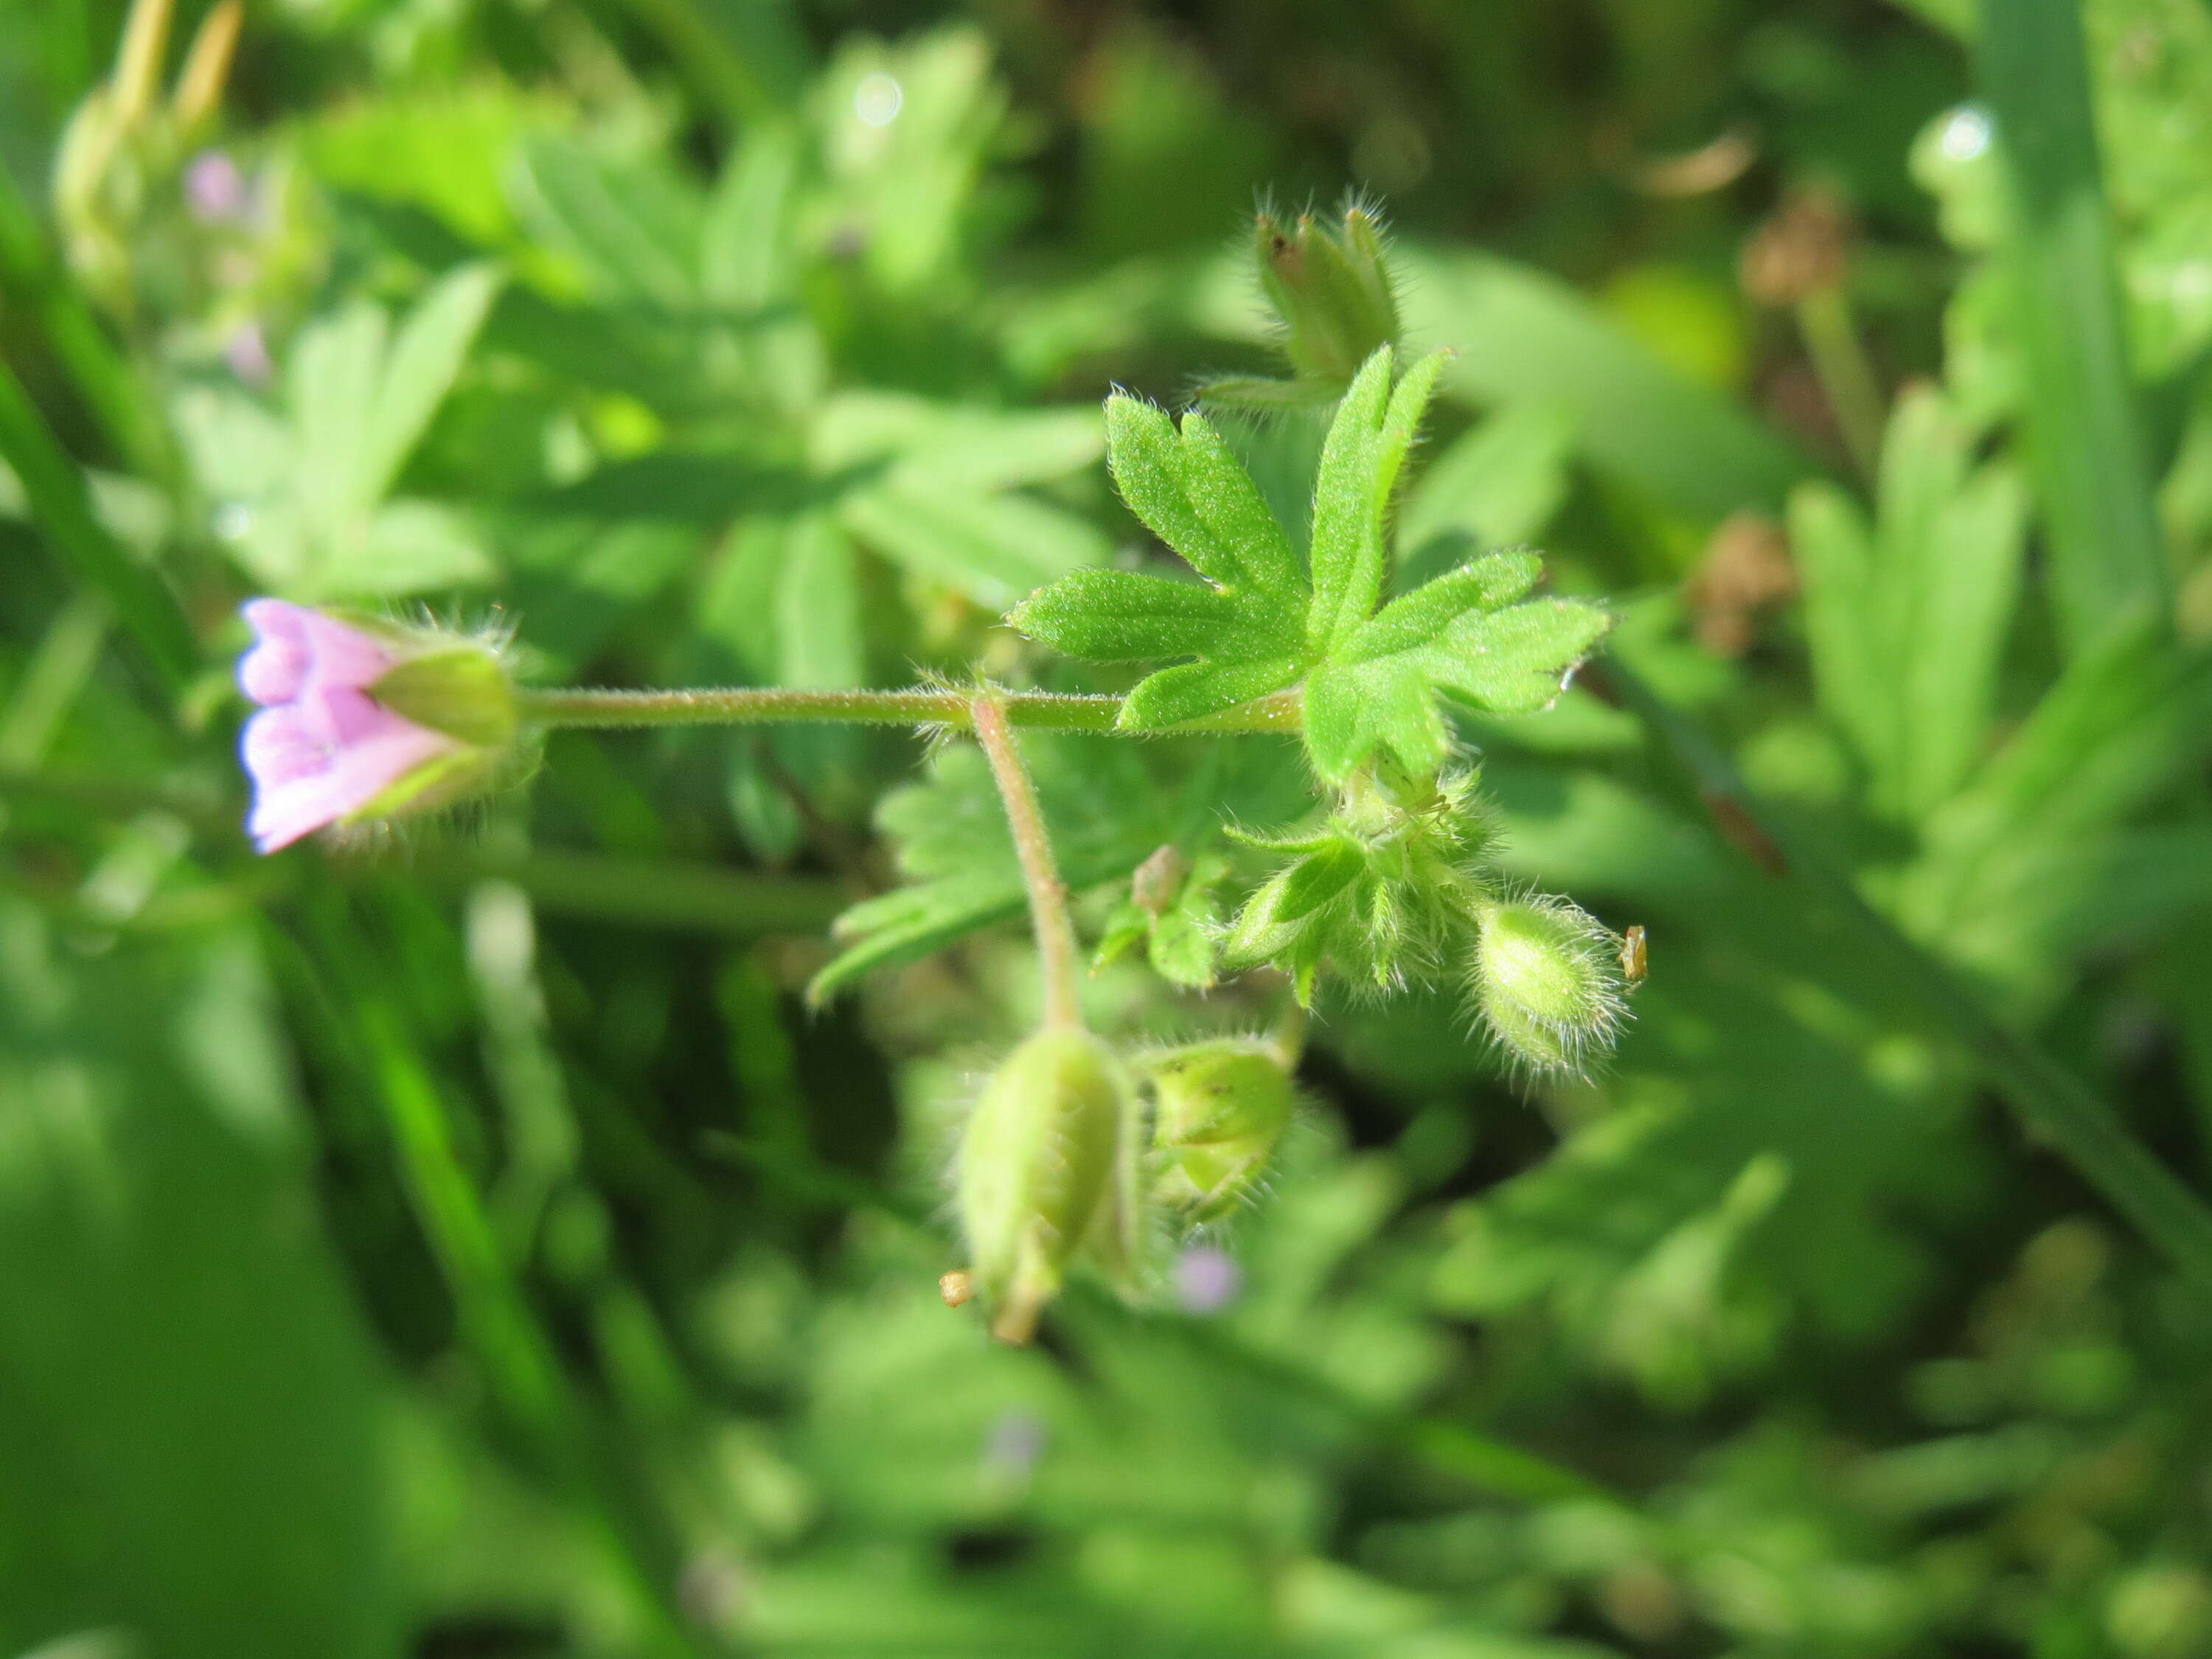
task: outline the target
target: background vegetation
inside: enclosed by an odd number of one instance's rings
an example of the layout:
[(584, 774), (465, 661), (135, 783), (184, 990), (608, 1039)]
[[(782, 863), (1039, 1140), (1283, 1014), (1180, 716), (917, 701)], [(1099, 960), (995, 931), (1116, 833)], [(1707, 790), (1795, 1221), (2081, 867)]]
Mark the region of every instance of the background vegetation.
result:
[[(2186, 1657), (2212, 1652), (2212, 1007), (2203, 943), (2211, 915), (2212, 9), (2185, 1), (1926, 0), (1194, 0), (1174, 6), (1020, 0), (256, 0), (227, 76), (190, 0), (166, 53), (108, 0), (0, 0), (0, 1652), (75, 1659), (761, 1653), (1534, 1659), (1615, 1654)], [(1175, 404), (1206, 374), (1269, 368), (1243, 229), (1255, 199), (1328, 205), (1349, 187), (1388, 199), (1411, 343), (1458, 350), (1401, 510), (1401, 550), (1424, 573), (1474, 545), (1540, 544), (1556, 588), (1613, 604), (1613, 664), (1543, 715), (1462, 721), (1500, 807), (1510, 869), (1650, 933), (1651, 972), (1615, 1065), (1590, 1082), (1516, 1082), (1444, 996), (1324, 1002), (1300, 1080), (1309, 1103), (1261, 1200), (1182, 1255), (1153, 1308), (1078, 1289), (1019, 1351), (942, 1304), (945, 1153), (975, 1080), (1035, 1018), (1018, 885), (974, 753), (879, 732), (561, 733), (536, 778), (453, 828), (256, 860), (240, 836), (235, 604), (252, 592), (514, 623), (543, 683), (901, 685), (918, 669), (1089, 686), (997, 623), (1030, 589), (1079, 567), (1153, 557), (1106, 485), (1099, 400), (1116, 383)], [(1150, 852), (1302, 811), (1306, 786), (1275, 740), (1029, 738), (1048, 811), (1094, 931)], [(1097, 1015), (1124, 1036), (1252, 1028), (1265, 988), (1194, 995), (1127, 963), (1093, 981)], [(1237, 432), (1287, 520), (1306, 496), (1311, 434), (1295, 418)]]

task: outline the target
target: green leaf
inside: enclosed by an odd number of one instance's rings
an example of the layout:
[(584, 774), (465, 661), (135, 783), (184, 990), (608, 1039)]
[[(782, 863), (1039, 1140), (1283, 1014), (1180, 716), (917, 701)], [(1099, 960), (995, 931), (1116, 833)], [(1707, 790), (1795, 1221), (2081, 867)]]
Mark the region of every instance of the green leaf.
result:
[(836, 689), (863, 685), (866, 679), (859, 581), (851, 544), (835, 524), (819, 515), (809, 515), (792, 526), (786, 539), (775, 593), (776, 682), (784, 686)]
[[(878, 826), (898, 846), (900, 865), (912, 884), (857, 904), (838, 919), (835, 932), (848, 948), (814, 978), (808, 994), (817, 1002), (877, 968), (915, 959), (1020, 909), (1024, 901), (1022, 877), (995, 785), (980, 750), (961, 744), (939, 750), (924, 781), (886, 796), (877, 813)], [(1031, 735), (1024, 747), (1068, 884), (1079, 888), (1126, 874), (1164, 839), (1155, 793), (1133, 745)]]
[(1335, 657), (1314, 670), (1306, 685), (1304, 714), (1308, 748), (1323, 776), (1340, 781), (1381, 750), (1415, 772), (1433, 769), (1445, 757), (1449, 737), (1434, 694), (1455, 691), (1492, 713), (1524, 712), (1546, 707), (1559, 695), (1565, 678), (1611, 626), (1609, 613), (1587, 602), (1556, 599), (1523, 599), (1541, 568), (1534, 554), (1520, 550), (1490, 555), (1407, 594), (1356, 629)]
[(854, 492), (841, 500), (837, 513), (846, 528), (883, 556), (923, 576), (942, 582), (993, 611), (1004, 611), (1026, 592), (1109, 556), (1110, 544), (1088, 521), (1040, 499), (1018, 494), (978, 495), (961, 489), (902, 481)]
[(1538, 537), (1565, 499), (1569, 484), (1567, 467), (1579, 425), (1571, 412), (1547, 401), (1523, 401), (1509, 405), (1473, 428), (1425, 465), (1405, 503), (1399, 529), (1401, 550), (1419, 561), (1426, 544), (1457, 532), (1473, 538), (1478, 547), (1508, 545)]
[(437, 503), (401, 499), (386, 503), (370, 518), (360, 541), (325, 563), (311, 581), (318, 599), (386, 597), (486, 582), (495, 574), (481, 536), (463, 513)]
[(1419, 337), (1451, 341), (1458, 350), (1445, 380), (1446, 393), (1487, 407), (1537, 400), (1570, 412), (1577, 422), (1580, 452), (1601, 471), (1676, 513), (1712, 521), (1747, 505), (1778, 513), (1790, 489), (1818, 471), (1804, 455), (1741, 407), (1682, 375), (1605, 316), (1585, 295), (1549, 274), (1494, 256), (1459, 252), (1429, 254), (1407, 248), (1397, 258), (1409, 276), (1404, 296), (1409, 331)]
[(1394, 392), (1391, 388), (1392, 349), (1386, 344), (1370, 357), (1340, 404), (1324, 447), (1315, 491), (1311, 551), (1313, 595), (1307, 623), (1308, 641), (1317, 652), (1330, 655), (1371, 614), (1380, 598), (1387, 569), (1386, 523), (1401, 470), (1446, 357), (1436, 353), (1413, 366)]
[(1306, 665), (1303, 657), (1287, 656), (1182, 665), (1158, 672), (1139, 684), (1127, 699), (1116, 723), (1131, 731), (1164, 730), (1234, 708), (1293, 684)]
[(359, 298), (333, 316), (320, 319), (303, 328), (293, 349), (287, 380), (289, 407), (300, 437), (298, 472), (290, 482), (313, 536), (325, 543), (342, 534), (374, 504), (375, 494), (366, 463), (372, 419), (381, 383), (389, 323), (386, 312), (371, 301)]
[(1960, 787), (1980, 760), (1995, 712), (1998, 674), (2020, 586), (2027, 503), (2017, 472), (2002, 462), (1973, 470), (1974, 434), (1936, 388), (1922, 386), (1900, 398), (1884, 443), (1877, 523), (1869, 529), (1856, 503), (1830, 485), (1806, 485), (1792, 497), (1790, 527), (1804, 588), (1804, 614), (1820, 702), (1867, 764), (1875, 805), (1906, 821), (1923, 818)]
[(1160, 918), (1151, 932), (1147, 959), (1155, 971), (1172, 983), (1192, 988), (1208, 988), (1216, 981), (1216, 946), (1206, 919), (1175, 910)]
[(2082, 651), (2101, 633), (2142, 616), (2166, 617), (2172, 588), (2146, 457), (2112, 243), (2081, 16), (2076, 0), (1979, 0), (1978, 80), (1995, 117), (1997, 142), (2010, 181), (2006, 258), (2026, 377), (2028, 447), (2051, 545), (2053, 607), (2069, 651)]
[(95, 959), (71, 949), (18, 899), (0, 900), (0, 1315), (11, 1335), (0, 1357), (0, 1408), (10, 1425), (9, 1479), (0, 1486), (0, 1652), (23, 1653), (73, 1631), (131, 1626), (133, 1650), (209, 1659), (265, 1647), (351, 1659), (394, 1659), (408, 1621), (381, 1439), (389, 1425), (391, 1369), (362, 1320), (355, 1284), (326, 1242), (292, 1059), (253, 935), (233, 925), (158, 949), (134, 943)]
[(1208, 586), (1118, 570), (1082, 570), (1040, 592), (1011, 612), (1008, 620), (1030, 636), (1069, 656), (1099, 662), (1135, 661), (1198, 654), (1239, 628), (1243, 615), (1231, 596)]
[(2145, 620), (2134, 631), (2112, 634), (2074, 661), (2007, 744), (1927, 824), (1927, 855), (1911, 914), (1923, 935), (1945, 937), (1959, 925), (2035, 899), (2035, 889), (2049, 879), (2049, 867), (2185, 782), (2212, 745), (2212, 658), (2163, 642), (2161, 623)]
[(421, 298), (392, 337), (369, 413), (360, 460), (362, 488), (370, 501), (381, 499), (451, 389), (503, 283), (503, 276), (495, 265), (476, 263), (446, 275)]
[(672, 311), (697, 307), (702, 293), (704, 206), (700, 192), (672, 167), (658, 160), (622, 162), (602, 156), (570, 139), (540, 134), (524, 140), (513, 179), (518, 212), (539, 240), (570, 257), (594, 291), (605, 295), (648, 301)]
[(1165, 730), (1294, 684), (1311, 659), (1302, 637), (1308, 592), (1296, 553), (1250, 477), (1210, 423), (1195, 412), (1185, 416), (1180, 429), (1159, 410), (1117, 392), (1106, 405), (1110, 469), (1130, 508), (1205, 580), (1204, 586), (1120, 571), (1084, 570), (1033, 595), (1009, 617), (1015, 626), (1061, 651), (1093, 660), (1127, 661), (1192, 655), (1201, 660), (1162, 670), (1140, 683), (1124, 703), (1118, 723), (1127, 730)]
[(1184, 416), (1180, 434), (1163, 410), (1118, 392), (1108, 400), (1106, 419), (1110, 469), (1123, 499), (1139, 519), (1205, 578), (1223, 591), (1300, 594), (1304, 586), (1295, 554), (1256, 488), (1209, 422), (1195, 412)]
[(190, 624), (174, 597), (150, 571), (136, 562), (96, 517), (88, 496), (83, 472), (64, 451), (7, 365), (0, 362), (0, 458), (15, 474), (31, 511), (58, 554), (88, 589), (102, 593), (166, 684), (181, 684), (198, 657)]
[(890, 483), (975, 492), (998, 491), (1061, 478), (1091, 465), (1104, 450), (1104, 431), (1096, 406), (1009, 410), (878, 392), (848, 392), (830, 399), (816, 416), (809, 434), (809, 457), (817, 471), (826, 475), (850, 468), (880, 466)]

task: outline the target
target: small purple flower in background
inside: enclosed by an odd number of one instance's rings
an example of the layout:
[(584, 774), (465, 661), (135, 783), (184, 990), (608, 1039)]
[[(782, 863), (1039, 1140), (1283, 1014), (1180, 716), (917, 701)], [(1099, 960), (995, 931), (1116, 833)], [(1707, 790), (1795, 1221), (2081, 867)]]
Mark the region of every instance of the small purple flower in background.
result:
[(241, 323), (228, 337), (223, 347), (224, 361), (240, 381), (257, 388), (266, 385), (274, 372), (274, 365), (263, 330), (257, 320)]
[(1196, 1315), (1209, 1315), (1219, 1311), (1235, 1298), (1242, 1286), (1243, 1274), (1233, 1257), (1219, 1247), (1200, 1243), (1185, 1249), (1176, 1261), (1172, 1273), (1177, 1301), (1185, 1311)]
[(246, 219), (251, 204), (248, 182), (235, 161), (225, 152), (210, 149), (195, 157), (186, 168), (184, 182), (185, 201), (195, 217), (210, 225), (236, 224)]
[(1042, 1418), (1029, 1411), (1018, 1409), (1004, 1412), (993, 1419), (987, 1431), (981, 1460), (981, 1473), (988, 1483), (1016, 1485), (1025, 1483), (1049, 1446), (1049, 1430)]
[(380, 640), (319, 611), (265, 597), (242, 607), (258, 641), (238, 664), (238, 684), (261, 710), (246, 724), (240, 756), (256, 791), (246, 827), (260, 853), (272, 853), (315, 830), (354, 817), (425, 768), (463, 756), (469, 745), (396, 714), (370, 696), (369, 689), (398, 665), (401, 659)]

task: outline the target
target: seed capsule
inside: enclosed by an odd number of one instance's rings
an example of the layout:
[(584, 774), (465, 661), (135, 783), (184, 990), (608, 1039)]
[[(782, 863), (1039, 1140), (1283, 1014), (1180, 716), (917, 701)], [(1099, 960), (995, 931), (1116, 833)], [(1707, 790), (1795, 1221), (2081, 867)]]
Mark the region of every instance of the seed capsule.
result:
[(1221, 1218), (1243, 1200), (1258, 1180), (1293, 1111), (1292, 1087), (1283, 1066), (1261, 1042), (1244, 1039), (1221, 1039), (1192, 1044), (1155, 1056), (1143, 1064), (1155, 1097), (1154, 1140), (1163, 1158), (1156, 1190), (1161, 1199), (1201, 1221)]
[[(1108, 1045), (1085, 1030), (1042, 1030), (1018, 1047), (988, 1084), (963, 1133), (957, 1187), (957, 1207), (971, 1256), (973, 1285), (994, 1304), (993, 1334), (1012, 1343), (1029, 1340), (1042, 1306), (1057, 1291), (1068, 1264), (1102, 1226), (1115, 1232), (1133, 1224), (1133, 1135), (1139, 1118), (1135, 1094), (1126, 1072)], [(1113, 1256), (1120, 1241), (1107, 1240), (1101, 1246)]]
[(1563, 899), (1535, 897), (1486, 904), (1477, 915), (1480, 935), (1469, 973), (1475, 1000), (1495, 1038), (1519, 1060), (1536, 1071), (1580, 1071), (1593, 1051), (1609, 1046), (1624, 1014), (1620, 957), (1626, 947), (1592, 917)]

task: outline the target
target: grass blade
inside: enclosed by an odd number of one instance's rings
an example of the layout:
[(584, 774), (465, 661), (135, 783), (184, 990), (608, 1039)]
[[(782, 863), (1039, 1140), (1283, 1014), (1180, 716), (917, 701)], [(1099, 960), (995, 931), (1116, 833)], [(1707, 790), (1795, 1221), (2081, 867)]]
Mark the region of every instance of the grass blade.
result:
[(2054, 602), (2060, 635), (2076, 652), (2127, 617), (2166, 615), (2172, 596), (2130, 371), (2101, 175), (2081, 21), (2075, 0), (1980, 0), (1978, 71), (2012, 189), (2008, 250), (2017, 332), (2027, 366), (2026, 434), (2050, 549)]
[(0, 167), (0, 289), (37, 315), (44, 339), (120, 458), (149, 477), (167, 477), (173, 459), (166, 429), (125, 356), (113, 344), (75, 286), (65, 275), (33, 212), (4, 167)]
[(18, 475), (34, 518), (55, 549), (81, 581), (104, 594), (120, 625), (135, 641), (167, 690), (179, 690), (196, 667), (199, 653), (191, 629), (176, 599), (151, 571), (133, 561), (91, 512), (82, 472), (60, 446), (9, 367), (0, 362), (0, 455)]

